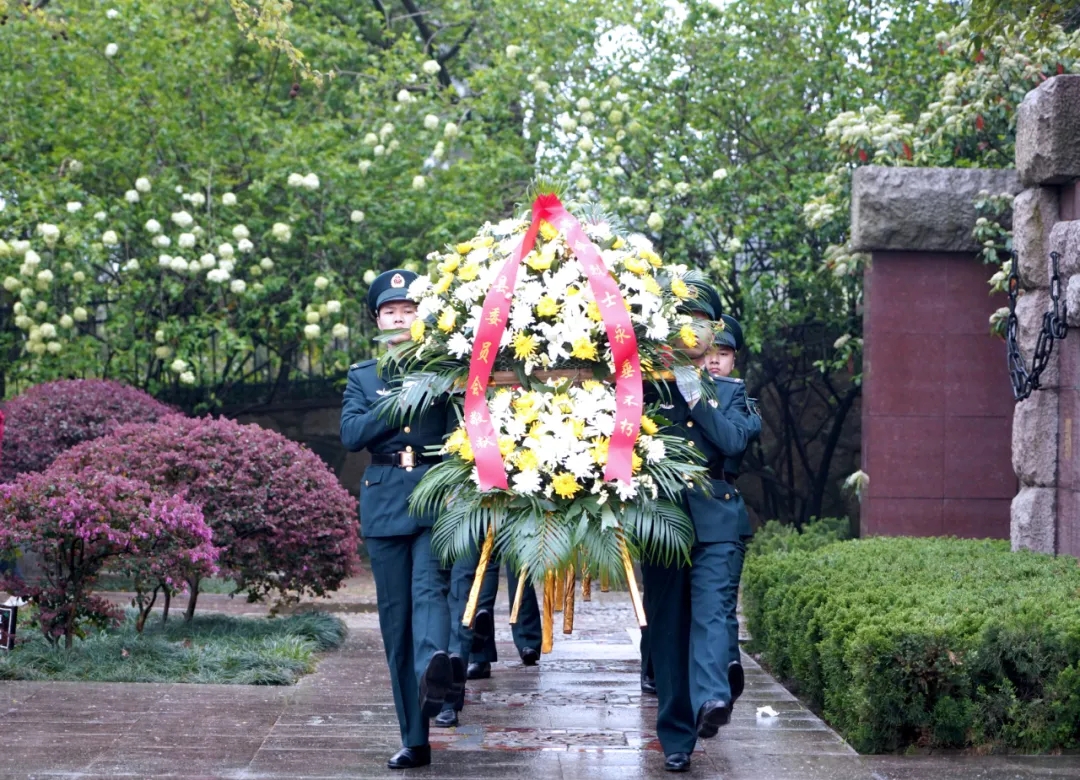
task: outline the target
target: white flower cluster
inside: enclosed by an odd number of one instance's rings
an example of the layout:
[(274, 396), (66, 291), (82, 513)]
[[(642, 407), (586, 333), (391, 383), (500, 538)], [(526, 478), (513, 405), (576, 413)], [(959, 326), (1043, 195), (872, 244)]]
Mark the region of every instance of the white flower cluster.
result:
[[(657, 485), (648, 472), (648, 466), (662, 461), (666, 454), (664, 442), (656, 436), (660, 427), (649, 417), (642, 417), (642, 431), (634, 447), (632, 483), (604, 483), (603, 474), (607, 462), (610, 439), (616, 424), (615, 394), (611, 385), (595, 381), (587, 381), (579, 386), (572, 386), (564, 380), (549, 380), (546, 384), (556, 392), (500, 388), (488, 404), (497, 441), (471, 443), (464, 424), (451, 434), (443, 449), (443, 454), (454, 454), (468, 462), (474, 461), (476, 446), (497, 446), (502, 455), (510, 486), (516, 493), (566, 501), (585, 495), (597, 495), (603, 504), (615, 493), (620, 501), (633, 500), (642, 489), (657, 498)], [(478, 481), (475, 469), (472, 477)]]

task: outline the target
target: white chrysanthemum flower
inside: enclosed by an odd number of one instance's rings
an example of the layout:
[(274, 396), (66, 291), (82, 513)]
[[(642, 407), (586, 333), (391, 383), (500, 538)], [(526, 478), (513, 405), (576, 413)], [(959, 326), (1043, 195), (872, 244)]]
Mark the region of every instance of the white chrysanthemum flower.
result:
[(447, 122), (444, 127), (443, 134), (448, 139), (455, 139), (459, 133), (459, 128), (457, 124), (453, 122)]
[(274, 268), (274, 264), (271, 258), (265, 257), (260, 260), (259, 264), (261, 268), (265, 271), (269, 271)]
[(663, 441), (654, 437), (641, 437), (649, 439), (646, 445), (646, 460), (651, 463), (657, 463), (663, 461), (666, 456), (666, 448)]
[(227, 192), (222, 195), (222, 204), (225, 206), (235, 206), (237, 203), (237, 198), (235, 194), (231, 192)]
[(179, 378), (180, 383), (188, 385), (192, 385), (195, 384), (196, 380), (194, 373), (190, 371), (185, 371), (180, 373)]
[(426, 185), (426, 178), (422, 175), (415, 175), (412, 181), (412, 188), (415, 190), (421, 190), (425, 189)]
[(254, 245), (249, 239), (245, 238), (239, 241), (237, 247), (238, 251), (242, 253), (249, 253), (254, 250)]
[(439, 117), (433, 114), (429, 114), (424, 117), (423, 124), (426, 129), (431, 130), (438, 128), (440, 122)]
[(303, 331), (305, 336), (308, 340), (313, 340), (317, 338), (321, 335), (321, 327), (317, 324), (309, 324), (304, 327)]
[(353, 210), (350, 215), (350, 221), (356, 224), (362, 223), (365, 218), (365, 213), (360, 210)]
[(542, 487), (542, 479), (538, 470), (532, 469), (520, 472), (512, 477), (512, 482), (514, 490), (519, 493), (527, 495), (535, 494), (541, 491)]
[(321, 290), (326, 289), (329, 285), (329, 281), (326, 277), (319, 275), (314, 281), (314, 285), (316, 289)]
[(188, 363), (182, 359), (178, 358), (170, 364), (170, 370), (178, 374), (182, 373), (188, 369)]
[(118, 45), (115, 43), (109, 43), (105, 48), (104, 53), (107, 58), (111, 58), (115, 57), (118, 52)]
[(373, 163), (369, 160), (364, 159), (359, 161), (358, 168), (361, 174), (366, 174), (370, 168)]
[(349, 328), (342, 323), (336, 323), (332, 329), (332, 334), (335, 339), (344, 339), (348, 337), (349, 333)]
[(245, 292), (247, 288), (247, 285), (245, 281), (241, 279), (234, 279), (230, 284), (230, 290), (235, 294), (241, 294)]
[(63, 314), (59, 320), (59, 324), (62, 328), (69, 329), (73, 328), (75, 323), (72, 317), (67, 314)]
[(156, 220), (151, 218), (145, 223), (144, 227), (146, 231), (152, 234), (156, 234), (160, 232), (162, 228), (161, 224)]
[(190, 248), (195, 247), (196, 239), (193, 233), (181, 233), (178, 238), (178, 246), (181, 248)]
[(153, 245), (159, 248), (166, 248), (170, 246), (171, 242), (170, 238), (163, 234), (155, 236), (152, 240)]
[(466, 354), (471, 352), (472, 348), (472, 341), (459, 332), (454, 332), (447, 341), (447, 351), (456, 358), (460, 359)]
[(77, 201), (73, 201), (66, 204), (66, 210), (70, 213), (76, 213), (83, 208), (83, 204)]
[(174, 213), (171, 216), (172, 221), (181, 228), (186, 228), (192, 225), (194, 221), (193, 217), (187, 212), (182, 210)]
[(218, 246), (218, 255), (223, 258), (228, 259), (234, 257), (235, 252), (234, 248), (231, 244), (226, 242)]
[(377, 277), (376, 271), (369, 269), (364, 272), (363, 279), (364, 284), (369, 286)]
[(238, 240), (242, 239), (249, 238), (250, 234), (248, 229), (244, 224), (239, 224), (233, 227), (232, 232), (233, 237)]
[(273, 237), (280, 242), (284, 243), (289, 241), (291, 237), (291, 229), (288, 224), (278, 222), (273, 225), (271, 232)]
[(72, 312), (73, 319), (77, 322), (85, 322), (88, 318), (88, 313), (86, 309), (82, 307), (76, 307)]
[(438, 74), (441, 69), (441, 65), (435, 59), (429, 59), (422, 64), (422, 69), (426, 74), (431, 75)]
[(229, 281), (230, 275), (229, 271), (223, 268), (216, 268), (209, 271), (206, 276), (207, 281), (212, 283), (219, 284)]
[(340, 312), (342, 307), (341, 302), (337, 300), (329, 300), (326, 304), (326, 309), (328, 313), (332, 314), (336, 314)]
[(118, 244), (119, 240), (117, 235), (112, 229), (104, 232), (101, 239), (103, 244), (106, 246), (114, 246)]
[(313, 173), (309, 173), (304, 176), (303, 183), (304, 188), (313, 191), (319, 189), (320, 185), (319, 177)]
[(304, 182), (304, 178), (301, 174), (297, 173), (290, 173), (287, 179), (287, 185), (291, 187), (299, 187), (303, 186)]

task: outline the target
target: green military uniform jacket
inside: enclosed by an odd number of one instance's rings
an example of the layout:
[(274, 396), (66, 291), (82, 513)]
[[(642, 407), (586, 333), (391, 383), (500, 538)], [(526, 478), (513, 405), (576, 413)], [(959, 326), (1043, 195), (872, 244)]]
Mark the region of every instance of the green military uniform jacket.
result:
[[(762, 427), (762, 421), (760, 415), (750, 402), (746, 401), (744, 413), (745, 413), (748, 442), (760, 438)], [(740, 472), (744, 452), (737, 455), (728, 455), (724, 460), (723, 471), (727, 474), (733, 475), (733, 480)], [(745, 538), (753, 535), (753, 529), (750, 523), (749, 517), (744, 505), (740, 520), (740, 535)], [(717, 381), (743, 382), (741, 380), (724, 378)]]
[[(387, 388), (387, 384), (378, 373), (375, 360), (368, 360), (351, 366), (344, 395), (340, 426), (341, 440), (348, 451), (367, 450), (373, 454), (394, 454), (410, 448), (420, 456), (431, 445), (441, 444), (447, 431), (457, 420), (446, 403), (437, 403), (406, 425), (395, 428), (372, 410)], [(416, 465), (409, 470), (395, 466), (371, 464), (365, 471), (360, 491), (361, 532), (364, 538), (399, 536), (409, 535), (433, 526), (436, 519), (434, 515), (415, 516), (409, 512), (408, 501), (413, 490), (430, 467), (430, 464)]]

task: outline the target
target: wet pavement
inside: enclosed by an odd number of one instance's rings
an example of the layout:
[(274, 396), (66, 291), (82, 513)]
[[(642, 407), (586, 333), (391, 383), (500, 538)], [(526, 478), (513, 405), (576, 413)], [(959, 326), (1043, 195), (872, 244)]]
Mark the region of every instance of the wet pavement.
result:
[[(667, 776), (655, 734), (656, 698), (641, 695), (638, 678), (637, 633), (626, 593), (596, 593), (591, 604), (578, 599), (574, 635), (556, 635), (554, 651), (534, 669), (518, 662), (506, 621), (505, 582), (500, 593), (498, 641), (500, 659), (490, 680), (471, 682), (458, 729), (432, 729), (433, 766), (396, 774), (385, 768), (385, 761), (400, 745), (370, 580), (357, 579), (332, 599), (333, 611), (349, 624), (352, 634), (342, 650), (325, 656), (316, 672), (290, 688), (140, 684), (0, 683), (0, 778), (358, 778), (400, 776), (456, 780), (507, 777), (634, 780)], [(693, 757), (691, 777), (743, 780), (1017, 780), (1080, 777), (1080, 756), (966, 756), (862, 757), (747, 657), (747, 688), (729, 725), (714, 740), (702, 741)], [(200, 606), (240, 613), (259, 608), (208, 593)], [(771, 707), (776, 717), (758, 716), (760, 707)]]

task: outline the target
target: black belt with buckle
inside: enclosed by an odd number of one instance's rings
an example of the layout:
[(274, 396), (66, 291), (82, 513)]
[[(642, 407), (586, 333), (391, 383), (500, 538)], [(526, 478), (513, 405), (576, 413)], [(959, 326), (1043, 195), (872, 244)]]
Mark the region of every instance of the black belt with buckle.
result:
[(371, 457), (371, 465), (392, 466), (400, 468), (411, 468), (422, 465), (429, 465), (441, 462), (439, 457), (423, 455), (410, 449), (392, 453), (373, 453)]
[(734, 484), (738, 476), (737, 473), (723, 471), (722, 466), (714, 466), (710, 468), (710, 478), (717, 480), (722, 480)]

